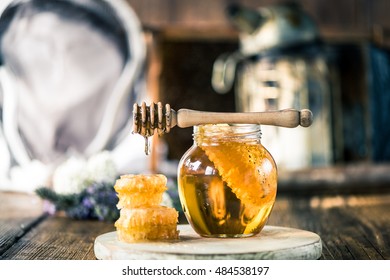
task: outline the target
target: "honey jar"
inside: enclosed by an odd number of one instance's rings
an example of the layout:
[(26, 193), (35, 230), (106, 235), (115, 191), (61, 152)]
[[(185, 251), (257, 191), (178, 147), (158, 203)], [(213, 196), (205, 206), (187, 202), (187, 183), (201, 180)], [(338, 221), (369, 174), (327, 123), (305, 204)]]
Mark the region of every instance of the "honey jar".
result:
[(178, 189), (182, 208), (189, 223), (198, 234), (204, 237), (248, 237), (258, 234), (266, 224), (275, 202), (277, 190), (277, 168), (273, 157), (261, 143), (261, 132), (260, 125), (254, 124), (209, 124), (194, 126), (193, 136), (194, 143), (182, 157), (178, 167)]

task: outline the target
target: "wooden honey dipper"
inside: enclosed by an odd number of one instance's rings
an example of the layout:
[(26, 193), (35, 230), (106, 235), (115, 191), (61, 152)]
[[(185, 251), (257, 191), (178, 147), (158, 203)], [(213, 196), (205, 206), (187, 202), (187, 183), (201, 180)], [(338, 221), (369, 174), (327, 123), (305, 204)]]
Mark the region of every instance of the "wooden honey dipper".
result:
[(241, 112), (225, 113), (198, 111), (186, 109), (181, 109), (176, 112), (167, 103), (164, 107), (161, 102), (153, 103), (148, 107), (144, 101), (140, 106), (134, 103), (133, 110), (133, 133), (137, 133), (147, 138), (153, 135), (155, 130), (161, 135), (170, 131), (170, 129), (176, 126), (183, 128), (205, 124), (219, 124), (223, 123), (232, 124), (251, 124), (270, 125), (291, 128), (299, 126), (306, 127), (310, 126), (313, 120), (313, 116), (311, 111), (307, 109), (299, 110), (289, 109), (274, 111), (239, 113)]

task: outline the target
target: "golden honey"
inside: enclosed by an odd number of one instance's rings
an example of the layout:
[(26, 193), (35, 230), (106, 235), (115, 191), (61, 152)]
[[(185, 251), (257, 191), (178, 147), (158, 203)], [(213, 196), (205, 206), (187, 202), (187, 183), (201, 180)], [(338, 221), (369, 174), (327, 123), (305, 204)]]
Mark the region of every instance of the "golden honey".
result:
[(277, 174), (276, 165), (271, 155), (262, 145), (260, 141), (260, 125), (203, 125), (194, 127), (194, 145), (183, 155), (178, 168), (178, 178), (179, 194), (183, 210), (189, 222), (197, 233), (206, 237), (245, 237), (254, 235), (259, 233), (266, 223), (274, 205), (277, 187)]

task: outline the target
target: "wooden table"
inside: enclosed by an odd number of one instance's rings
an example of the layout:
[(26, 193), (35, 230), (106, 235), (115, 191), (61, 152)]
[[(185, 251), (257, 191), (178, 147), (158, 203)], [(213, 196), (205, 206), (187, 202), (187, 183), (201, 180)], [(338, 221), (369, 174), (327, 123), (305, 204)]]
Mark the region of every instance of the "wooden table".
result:
[[(268, 224), (278, 226), (298, 228), (314, 232), (321, 236), (323, 244), (323, 251), (321, 259), (390, 259), (390, 186), (382, 188), (375, 192), (352, 192), (345, 189), (341, 192), (318, 192), (308, 193), (301, 190), (295, 191), (286, 191), (287, 187), (283, 187), (277, 198), (275, 206)], [(52, 216), (43, 213), (43, 202), (36, 196), (17, 193), (2, 193), (0, 195), (0, 259), (16, 259), (29, 260), (62, 259), (91, 260), (95, 259), (93, 247), (95, 238), (101, 234), (115, 230), (113, 223), (94, 221), (84, 221), (74, 220), (58, 215)]]

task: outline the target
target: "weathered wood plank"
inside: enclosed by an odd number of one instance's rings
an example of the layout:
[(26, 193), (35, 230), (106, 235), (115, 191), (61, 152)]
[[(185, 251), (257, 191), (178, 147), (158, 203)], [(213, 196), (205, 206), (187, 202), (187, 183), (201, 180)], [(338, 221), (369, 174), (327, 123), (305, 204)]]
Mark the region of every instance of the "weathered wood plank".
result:
[(390, 242), (389, 235), (390, 216), (388, 213), (390, 202), (390, 194), (386, 194), (379, 195), (368, 195), (296, 196), (279, 196), (277, 200), (269, 221), (270, 225), (294, 227), (312, 231), (320, 235), (323, 242), (323, 250), (322, 259), (389, 259)]
[(32, 230), (22, 238), (9, 250), (2, 256), (6, 259), (18, 259), (29, 260), (34, 259), (43, 260), (47, 259), (56, 260), (64, 260), (69, 259), (84, 260), (86, 259), (91, 260), (95, 259), (93, 248), (94, 240), (98, 235), (115, 230), (113, 223), (108, 223), (91, 220), (74, 220), (64, 217), (55, 216), (49, 218)]
[(3, 259), (2, 255), (30, 230), (42, 221), (45, 217), (45, 214), (37, 218), (7, 219), (0, 219), (0, 259)]
[(42, 202), (38, 197), (22, 193), (2, 192), (0, 194), (0, 260), (3, 254), (10, 248), (32, 228), (42, 221), (44, 219)]
[(35, 218), (40, 216), (44, 212), (43, 210), (44, 204), (42, 200), (38, 197), (34, 195), (30, 194), (15, 192), (0, 192), (0, 219), (3, 218)]

